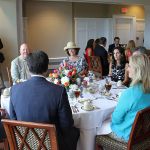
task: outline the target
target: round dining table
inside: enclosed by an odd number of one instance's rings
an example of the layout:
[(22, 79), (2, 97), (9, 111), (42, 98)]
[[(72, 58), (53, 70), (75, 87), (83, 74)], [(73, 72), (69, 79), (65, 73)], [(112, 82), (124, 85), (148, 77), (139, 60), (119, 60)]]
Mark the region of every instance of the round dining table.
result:
[[(95, 148), (95, 136), (98, 134), (108, 134), (108, 132), (107, 128), (102, 128), (103, 122), (112, 117), (111, 116), (111, 115), (115, 108), (117, 104), (118, 97), (118, 93), (122, 92), (125, 88), (117, 88), (116, 84), (112, 84), (112, 88), (110, 91), (111, 94), (108, 96), (102, 94), (99, 90), (100, 85), (104, 85), (105, 80), (101, 80), (99, 81), (95, 81), (95, 83), (93, 83), (94, 87), (92, 87), (94, 90), (97, 85), (95, 92), (90, 93), (87, 89), (82, 91), (82, 96), (76, 99), (77, 98), (71, 98), (68, 96), (69, 97), (70, 107), (71, 107), (74, 121), (74, 126), (80, 129), (80, 136), (78, 141), (77, 150), (94, 150)], [(7, 112), (9, 117), (9, 105), (10, 97), (1, 95), (1, 107), (5, 109), (6, 109)], [(92, 104), (93, 109), (88, 111), (84, 110), (84, 101), (81, 100), (86, 100), (90, 101), (91, 106)]]

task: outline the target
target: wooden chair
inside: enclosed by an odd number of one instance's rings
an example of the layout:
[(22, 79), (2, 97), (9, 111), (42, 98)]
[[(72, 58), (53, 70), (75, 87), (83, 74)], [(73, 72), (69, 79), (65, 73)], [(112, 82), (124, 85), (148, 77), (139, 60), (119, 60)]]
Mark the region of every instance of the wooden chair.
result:
[(11, 78), (10, 68), (8, 67), (6, 67), (7, 74), (8, 78), (9, 86), (10, 88), (13, 84), (12, 77)]
[(37, 123), (20, 121), (3, 119), (2, 121), (4, 126), (5, 130), (8, 140), (10, 148), (10, 150), (20, 150), (24, 149), (29, 150), (58, 150), (57, 142), (56, 137), (56, 130), (54, 125), (50, 124)]
[(89, 61), (90, 59), (89, 66), (89, 70), (92, 71), (93, 71), (93, 72), (96, 76), (97, 77), (102, 78), (102, 67), (100, 57), (96, 56), (89, 56)]
[(107, 135), (97, 135), (96, 138), (96, 150), (102, 150), (104, 147), (104, 149), (113, 150), (150, 150), (150, 107), (148, 107), (138, 112), (135, 118), (130, 135), (129, 140), (126, 144), (126, 142), (121, 142), (114, 139), (113, 139)]
[[(4, 150), (8, 150), (9, 149), (8, 145), (8, 141), (7, 138), (3, 138), (5, 139), (1, 139), (0, 142), (3, 146), (3, 148)], [(6, 113), (5, 109), (0, 108), (0, 118), (4, 118), (3, 119), (6, 117)], [(0, 130), (0, 132), (1, 132), (1, 131)]]

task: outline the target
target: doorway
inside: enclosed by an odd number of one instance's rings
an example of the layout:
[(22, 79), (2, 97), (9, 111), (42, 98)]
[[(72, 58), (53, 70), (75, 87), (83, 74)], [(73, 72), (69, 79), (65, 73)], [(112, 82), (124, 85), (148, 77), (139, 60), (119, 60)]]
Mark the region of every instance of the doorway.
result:
[(120, 38), (120, 43), (123, 44), (127, 44), (129, 40), (133, 40), (136, 41), (136, 17), (131, 17), (119, 15), (114, 15), (113, 18), (113, 37), (117, 37), (116, 36)]

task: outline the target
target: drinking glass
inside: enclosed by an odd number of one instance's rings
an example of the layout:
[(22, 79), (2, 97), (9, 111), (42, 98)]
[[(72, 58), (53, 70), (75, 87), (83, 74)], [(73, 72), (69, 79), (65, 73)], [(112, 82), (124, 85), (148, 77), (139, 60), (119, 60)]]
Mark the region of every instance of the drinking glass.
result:
[(99, 86), (99, 91), (102, 96), (104, 94), (105, 86), (105, 85), (101, 83)]
[(110, 90), (112, 86), (113, 85), (109, 82), (110, 83), (105, 83), (105, 88), (107, 93), (109, 93)]
[(111, 83), (111, 76), (106, 76), (105, 81), (106, 79), (106, 83)]
[(74, 92), (74, 93), (76, 100), (77, 100), (80, 95), (81, 92), (80, 89), (76, 89)]

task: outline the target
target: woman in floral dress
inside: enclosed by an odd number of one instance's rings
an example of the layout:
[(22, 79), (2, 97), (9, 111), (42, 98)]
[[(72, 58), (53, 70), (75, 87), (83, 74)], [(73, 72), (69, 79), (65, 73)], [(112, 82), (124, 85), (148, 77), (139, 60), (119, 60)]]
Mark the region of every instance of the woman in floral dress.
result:
[(62, 61), (64, 62), (61, 63), (61, 67), (68, 65), (72, 67), (76, 68), (78, 74), (82, 76), (86, 74), (87, 73), (87, 69), (88, 67), (85, 59), (79, 56), (78, 55), (80, 48), (76, 46), (77, 45), (73, 42), (68, 42), (66, 47), (64, 47), (65, 52), (68, 54), (68, 58)]

